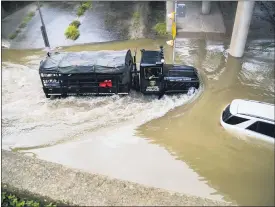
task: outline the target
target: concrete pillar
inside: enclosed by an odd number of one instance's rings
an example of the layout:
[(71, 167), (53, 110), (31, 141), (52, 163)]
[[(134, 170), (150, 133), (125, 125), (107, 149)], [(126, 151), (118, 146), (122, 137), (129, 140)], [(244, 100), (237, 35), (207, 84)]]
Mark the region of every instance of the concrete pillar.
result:
[(170, 33), (172, 29), (172, 20), (167, 17), (167, 15), (173, 12), (174, 12), (174, 10), (175, 2), (173, 1), (166, 1), (166, 31)]
[(211, 7), (211, 1), (202, 1), (202, 14), (204, 14), (205, 15), (210, 13)]
[(231, 55), (234, 57), (242, 57), (244, 52), (246, 42), (249, 29), (252, 16), (255, 2), (250, 0), (245, 0), (247, 1), (238, 1), (237, 9), (235, 17), (234, 25), (232, 34), (231, 39), (229, 53)]

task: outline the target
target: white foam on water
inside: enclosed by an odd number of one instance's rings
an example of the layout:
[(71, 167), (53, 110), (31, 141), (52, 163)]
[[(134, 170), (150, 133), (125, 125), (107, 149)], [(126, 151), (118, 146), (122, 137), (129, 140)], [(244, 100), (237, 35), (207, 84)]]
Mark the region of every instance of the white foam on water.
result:
[(224, 52), (225, 50), (225, 48), (223, 42), (217, 42), (209, 41), (209, 39), (206, 43), (206, 50), (210, 52)]
[(274, 82), (274, 78), (272, 78), (274, 75), (273, 66), (272, 68), (272, 63), (263, 62), (252, 59), (246, 59), (244, 63), (242, 65), (242, 70), (241, 68), (239, 79), (240, 77), (241, 82), (245, 85), (257, 88), (259, 88), (270, 93), (270, 94), (274, 94), (275, 83)]
[(2, 108), (3, 112), (2, 118), (3, 128), (3, 145), (9, 145), (9, 147), (26, 147), (42, 145), (51, 145), (72, 140), (91, 132), (104, 128), (125, 122), (125, 124), (130, 124), (130, 122), (136, 126), (140, 125), (155, 118), (162, 116), (170, 110), (187, 102), (199, 92), (184, 95), (164, 96), (160, 101), (156, 97), (144, 96), (133, 91), (129, 96), (121, 97), (116, 95), (109, 97), (86, 97), (82, 98), (76, 97), (69, 97), (65, 99), (58, 99), (54, 100), (46, 99), (42, 90), (42, 86), (38, 72), (38, 62), (35, 66), (36, 57), (30, 57), (28, 66), (19, 65), (11, 63), (3, 63), (3, 104)]

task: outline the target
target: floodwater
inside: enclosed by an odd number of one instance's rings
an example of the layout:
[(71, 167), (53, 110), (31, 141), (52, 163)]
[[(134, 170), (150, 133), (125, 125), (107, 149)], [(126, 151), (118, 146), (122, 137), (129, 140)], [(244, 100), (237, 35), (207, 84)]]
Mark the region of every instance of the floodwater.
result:
[[(39, 50), (22, 51), (18, 50), (3, 50), (2, 55), (2, 105), (2, 147), (35, 156), (47, 160), (92, 172), (99, 173), (126, 180), (179, 192), (215, 199), (236, 202), (240, 205), (274, 205), (274, 145), (238, 135), (225, 131), (219, 124), (219, 118), (222, 110), (232, 99), (239, 98), (253, 99), (274, 103), (274, 43), (269, 41), (249, 41), (247, 51), (244, 58), (240, 60), (227, 56), (228, 42), (191, 39), (182, 39), (177, 42), (177, 62), (193, 65), (198, 69), (203, 80), (203, 86), (192, 94), (185, 94), (173, 96), (164, 96), (160, 101), (154, 97), (146, 96), (133, 92), (130, 96), (124, 97), (115, 96), (109, 97), (89, 97), (83, 98), (71, 97), (64, 99), (49, 100), (44, 97), (38, 73), (38, 65), (44, 54)], [(139, 39), (141, 40), (104, 43), (91, 45), (83, 45), (64, 48), (61, 50), (72, 51), (137, 49), (138, 53), (141, 48), (150, 49), (156, 49), (162, 44), (164, 45), (166, 60), (171, 61), (171, 48), (165, 47), (165, 40), (159, 40)]]

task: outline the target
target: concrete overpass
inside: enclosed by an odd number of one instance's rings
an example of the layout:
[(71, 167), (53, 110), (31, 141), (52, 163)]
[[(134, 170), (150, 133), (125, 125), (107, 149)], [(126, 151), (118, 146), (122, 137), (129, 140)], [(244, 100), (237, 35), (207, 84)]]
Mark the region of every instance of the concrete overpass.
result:
[[(188, 36), (188, 32), (191, 35), (201, 34), (202, 33), (207, 34), (211, 33), (221, 35), (225, 34), (225, 27), (223, 22), (223, 18), (221, 13), (216, 2), (207, 1), (197, 2), (191, 2), (179, 1), (179, 3), (184, 3), (186, 6), (186, 16), (181, 18), (177, 18), (177, 36), (181, 36), (183, 35)], [(246, 0), (244, 1), (238, 1), (238, 2), (233, 31), (231, 35), (231, 40), (229, 52), (233, 57), (242, 57), (244, 52), (246, 42), (249, 29), (254, 7), (255, 2), (250, 0)], [(166, 13), (168, 14), (175, 11), (175, 1), (166, 1)], [(167, 30), (170, 33), (172, 25), (172, 21), (166, 16)]]

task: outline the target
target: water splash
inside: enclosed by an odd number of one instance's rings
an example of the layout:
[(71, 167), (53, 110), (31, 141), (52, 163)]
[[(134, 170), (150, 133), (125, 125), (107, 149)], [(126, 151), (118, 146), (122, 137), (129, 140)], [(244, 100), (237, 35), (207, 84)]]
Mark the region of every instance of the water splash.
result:
[(53, 145), (77, 139), (82, 136), (100, 129), (105, 128), (112, 127), (122, 123), (138, 126), (158, 117), (165, 115), (170, 110), (176, 107), (184, 104), (193, 98), (198, 94), (197, 90), (191, 91), (187, 94), (168, 96), (166, 95), (160, 100), (153, 96), (145, 96), (133, 91), (129, 96), (121, 97), (117, 95), (109, 97), (69, 97), (65, 99), (56, 99), (54, 100), (46, 99), (43, 92), (38, 72), (38, 65), (41, 57), (33, 56), (25, 58), (26, 66), (7, 62), (3, 63), (3, 113), (2, 117), (3, 127), (3, 145), (7, 145), (10, 147), (28, 147), (40, 145)]

